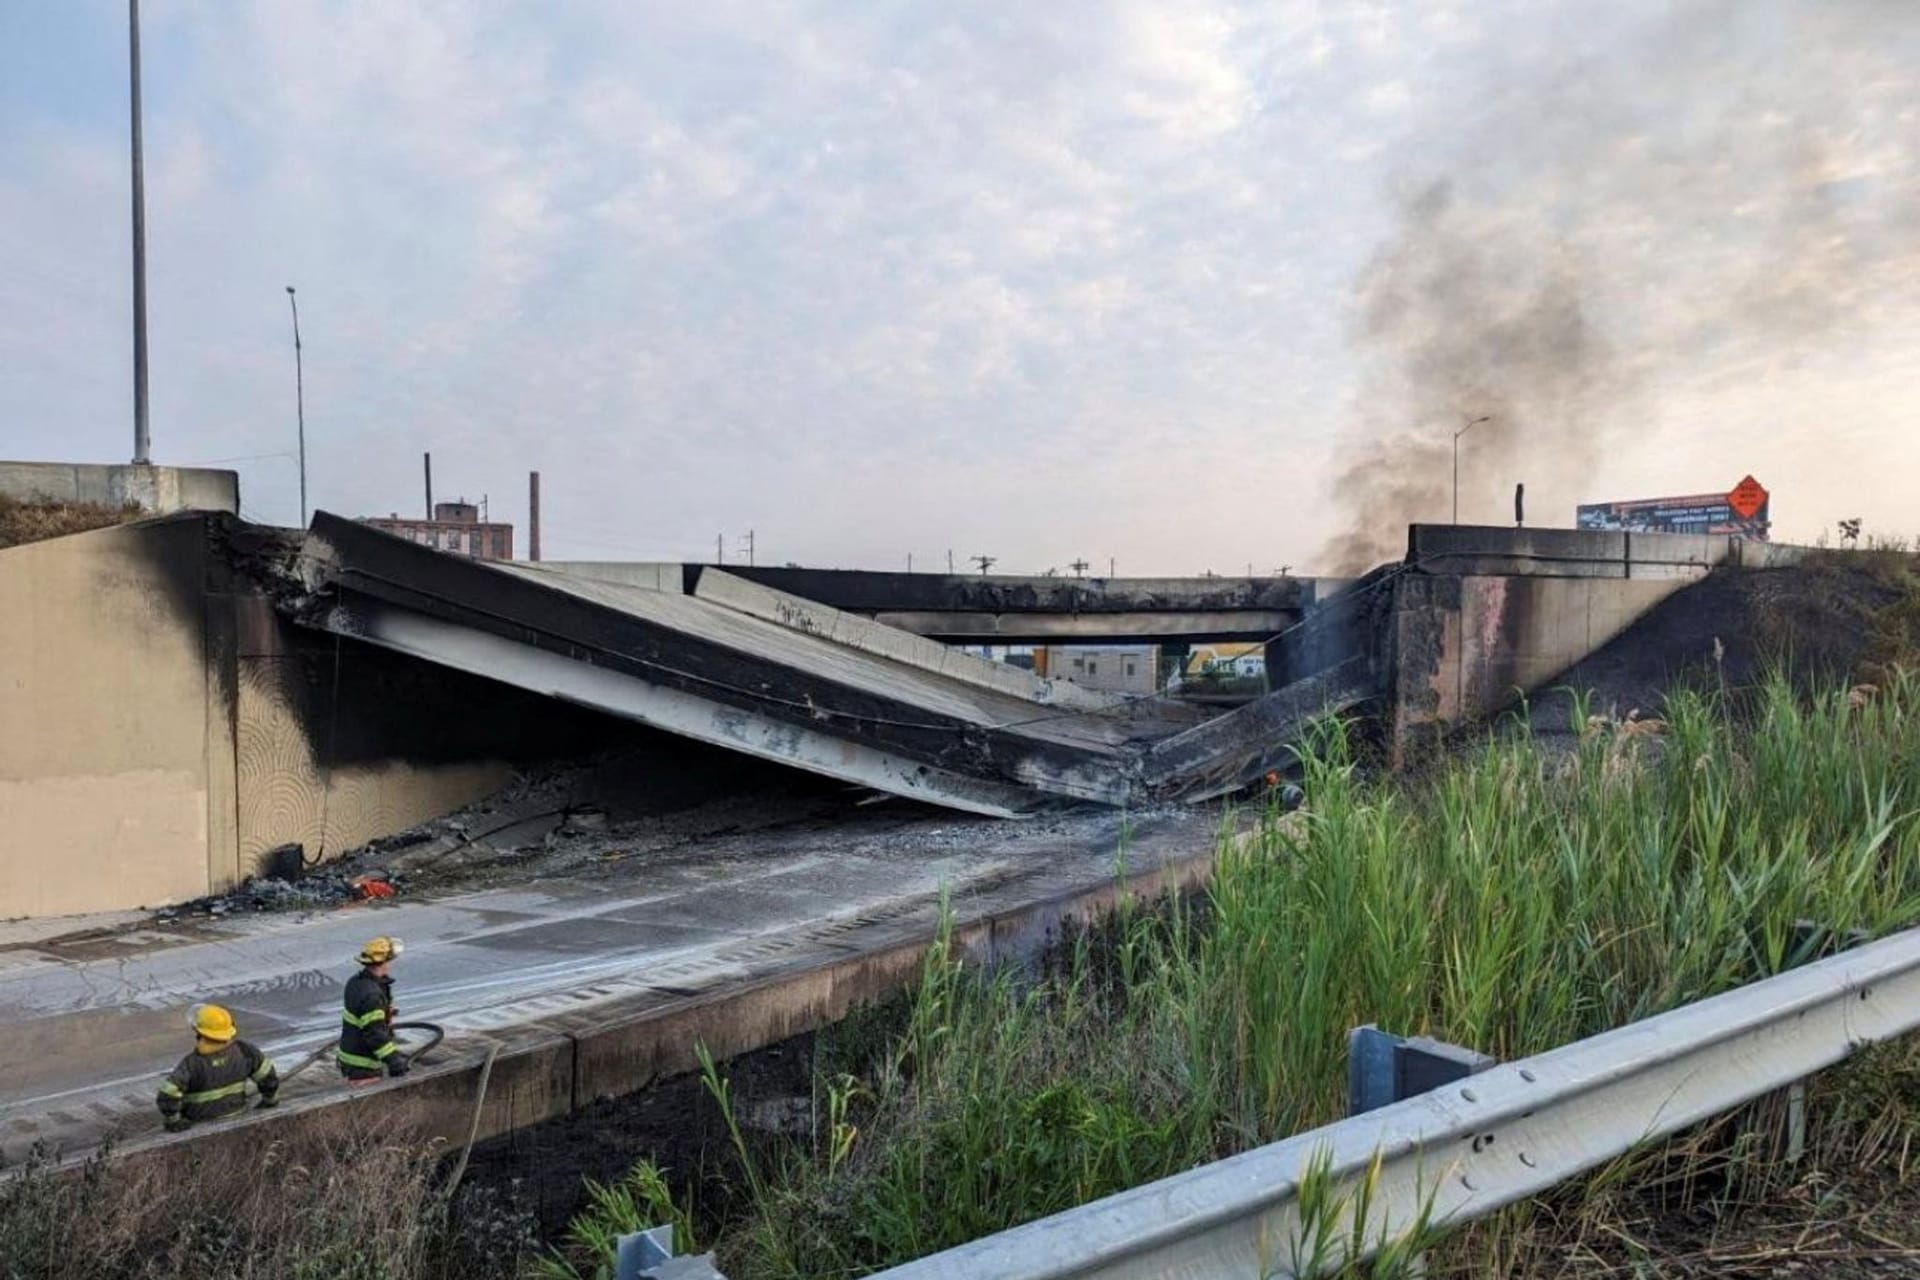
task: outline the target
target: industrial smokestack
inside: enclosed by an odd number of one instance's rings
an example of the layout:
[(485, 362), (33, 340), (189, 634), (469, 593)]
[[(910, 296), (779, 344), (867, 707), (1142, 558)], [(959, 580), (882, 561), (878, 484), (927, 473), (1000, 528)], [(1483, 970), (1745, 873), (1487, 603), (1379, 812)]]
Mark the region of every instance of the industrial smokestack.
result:
[(536, 470), (529, 473), (529, 559), (537, 563), (541, 558), (541, 544), (540, 473)]
[(423, 459), (426, 510), (424, 518), (431, 520), (434, 514), (433, 503), (431, 460), (431, 452), (423, 452)]

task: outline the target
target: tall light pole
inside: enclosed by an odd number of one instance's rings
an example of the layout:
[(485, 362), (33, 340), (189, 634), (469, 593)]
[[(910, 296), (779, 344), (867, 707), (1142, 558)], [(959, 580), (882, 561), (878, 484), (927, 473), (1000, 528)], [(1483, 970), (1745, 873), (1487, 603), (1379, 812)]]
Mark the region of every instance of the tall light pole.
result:
[(298, 441), (298, 459), (301, 527), (305, 527), (308, 520), (305, 444), (304, 439), (304, 413), (302, 347), (299, 328), (296, 292), (294, 286), (286, 286), (292, 312), (293, 334), (296, 359), (296, 398)]
[(1462, 427), (1453, 433), (1452, 523), (1458, 525), (1459, 438), (1474, 426), (1491, 419), (1484, 415), (1470, 420)]
[(132, 241), (135, 446), (132, 462), (136, 465), (150, 465), (150, 448), (146, 306), (144, 187), (140, 74), (139, 0), (129, 0), (131, 188)]

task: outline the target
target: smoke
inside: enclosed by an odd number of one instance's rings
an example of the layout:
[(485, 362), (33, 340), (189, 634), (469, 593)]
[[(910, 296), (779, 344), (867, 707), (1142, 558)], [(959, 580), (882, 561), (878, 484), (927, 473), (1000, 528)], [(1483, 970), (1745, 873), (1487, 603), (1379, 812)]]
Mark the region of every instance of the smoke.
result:
[(1767, 0), (1703, 4), (1543, 83), (1512, 88), (1453, 149), (1444, 173), (1408, 185), (1394, 232), (1357, 280), (1353, 326), (1361, 373), (1349, 420), (1351, 443), (1333, 489), (1345, 526), (1320, 555), (1329, 572), (1355, 573), (1403, 554), (1405, 524), (1451, 518), (1454, 433), (1481, 417), (1459, 440), (1461, 521), (1504, 520), (1513, 483), (1524, 481), (1539, 522), (1567, 524), (1574, 503), (1613, 496), (1590, 491), (1597, 465), (1662, 449), (1661, 408), (1677, 389), (1767, 381), (1818, 353), (1911, 326), (1920, 259), (1920, 80), (1914, 55), (1920, 12), (1878, 0), (1832, 0), (1820, 5)]

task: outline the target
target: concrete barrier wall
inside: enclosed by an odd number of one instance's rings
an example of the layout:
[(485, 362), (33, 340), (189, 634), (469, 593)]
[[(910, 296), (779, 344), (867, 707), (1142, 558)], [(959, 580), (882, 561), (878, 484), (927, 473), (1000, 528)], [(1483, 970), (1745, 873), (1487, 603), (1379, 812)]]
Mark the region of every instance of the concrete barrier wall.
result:
[(23, 501), (44, 500), (87, 503), (116, 507), (131, 503), (155, 515), (191, 510), (239, 513), (238, 473), (226, 470), (121, 464), (88, 464), (0, 461), (0, 493)]
[(1408, 564), (1422, 572), (1460, 576), (1481, 575), (1624, 578), (1695, 578), (1718, 566), (1775, 567), (1799, 562), (1807, 548), (1758, 542), (1730, 535), (1663, 534), (1485, 526), (1415, 525), (1410, 527)]
[(0, 551), (0, 917), (36, 916), (160, 904), (204, 894), (213, 876), (231, 873), (233, 829), (232, 729), (219, 684), (219, 629), (209, 630), (206, 605), (207, 545), (201, 520), (189, 517), (120, 526)]

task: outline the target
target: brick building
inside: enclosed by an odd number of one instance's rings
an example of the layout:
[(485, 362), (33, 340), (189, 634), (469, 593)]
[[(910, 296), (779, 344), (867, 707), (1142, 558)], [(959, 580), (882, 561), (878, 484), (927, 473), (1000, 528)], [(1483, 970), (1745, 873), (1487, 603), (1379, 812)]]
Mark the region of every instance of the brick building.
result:
[(366, 517), (361, 520), (370, 526), (439, 550), (486, 560), (511, 560), (513, 556), (512, 524), (481, 521), (478, 505), (463, 501), (434, 503), (432, 520), (404, 518), (395, 513), (387, 517)]

